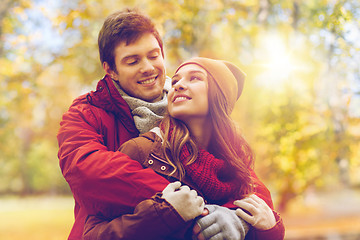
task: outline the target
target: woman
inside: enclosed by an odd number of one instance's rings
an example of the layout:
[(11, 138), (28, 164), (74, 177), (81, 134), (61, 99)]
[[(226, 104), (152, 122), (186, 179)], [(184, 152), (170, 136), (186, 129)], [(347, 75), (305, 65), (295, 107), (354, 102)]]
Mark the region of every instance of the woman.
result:
[[(258, 179), (252, 169), (253, 161), (253, 155), (250, 147), (242, 136), (238, 134), (230, 115), (238, 98), (241, 94), (245, 75), (232, 63), (204, 58), (194, 58), (180, 65), (172, 79), (172, 87), (168, 95), (168, 113), (162, 121), (159, 128), (129, 141), (122, 146), (120, 151), (141, 163), (143, 167), (150, 168), (173, 183), (167, 186), (162, 193), (140, 203), (136, 208), (133, 214), (124, 215), (111, 221), (97, 217), (89, 216), (85, 229), (84, 235), (86, 239), (190, 239), (193, 219), (201, 215), (204, 208), (203, 197), (207, 203), (227, 206), (231, 208), (237, 208), (236, 213), (243, 219), (252, 225), (245, 239), (284, 239), (284, 227), (280, 216), (272, 210), (273, 206), (269, 192), (266, 188)], [(190, 187), (181, 187), (180, 181)], [(199, 197), (198, 192), (203, 198)]]

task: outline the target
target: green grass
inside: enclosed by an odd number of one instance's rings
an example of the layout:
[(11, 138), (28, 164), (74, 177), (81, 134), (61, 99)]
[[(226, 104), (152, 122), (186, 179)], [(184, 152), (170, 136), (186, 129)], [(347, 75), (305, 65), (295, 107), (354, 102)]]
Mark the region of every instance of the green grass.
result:
[(0, 240), (21, 240), (25, 239), (30, 240), (66, 240), (73, 223), (73, 207), (74, 203), (72, 197), (39, 197), (17, 198), (7, 197), (9, 198), (0, 198)]

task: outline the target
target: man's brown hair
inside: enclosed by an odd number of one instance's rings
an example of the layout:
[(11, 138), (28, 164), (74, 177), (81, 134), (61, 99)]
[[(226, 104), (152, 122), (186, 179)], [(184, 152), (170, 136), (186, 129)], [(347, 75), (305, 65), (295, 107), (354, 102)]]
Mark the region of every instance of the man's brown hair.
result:
[(151, 19), (140, 12), (136, 9), (125, 9), (125, 10), (116, 12), (108, 16), (104, 22), (103, 26), (99, 33), (98, 40), (98, 44), (101, 63), (107, 62), (109, 65), (111, 70), (116, 71), (114, 50), (119, 43), (124, 42), (128, 45), (137, 41), (143, 34), (148, 33), (152, 33), (157, 40), (159, 44), (163, 58), (164, 56), (163, 47), (163, 43), (159, 33)]

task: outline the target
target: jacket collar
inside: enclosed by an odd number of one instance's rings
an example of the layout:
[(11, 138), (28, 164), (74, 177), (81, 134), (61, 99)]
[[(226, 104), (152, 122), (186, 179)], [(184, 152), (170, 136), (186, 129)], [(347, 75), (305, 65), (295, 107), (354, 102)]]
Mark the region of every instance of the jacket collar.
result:
[(115, 86), (110, 76), (106, 74), (103, 79), (100, 80), (97, 85), (96, 92), (92, 91), (86, 96), (90, 104), (97, 107), (109, 112), (112, 112), (117, 118), (121, 120), (126, 127), (129, 132), (133, 132), (138, 134), (138, 131), (135, 126), (131, 111), (128, 105), (125, 100), (124, 100)]

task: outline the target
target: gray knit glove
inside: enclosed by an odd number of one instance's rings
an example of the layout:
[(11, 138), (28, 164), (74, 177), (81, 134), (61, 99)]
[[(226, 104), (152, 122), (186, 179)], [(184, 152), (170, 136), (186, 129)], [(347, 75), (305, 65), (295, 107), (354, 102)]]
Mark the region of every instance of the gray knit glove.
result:
[[(197, 222), (201, 229), (199, 235), (202, 234), (205, 240), (244, 240), (247, 233), (249, 229), (249, 225), (243, 220), (236, 215), (235, 210), (231, 210), (227, 208), (216, 205), (204, 205), (209, 210), (209, 214), (205, 216), (198, 219)], [(198, 239), (198, 236), (193, 236), (193, 239)]]

